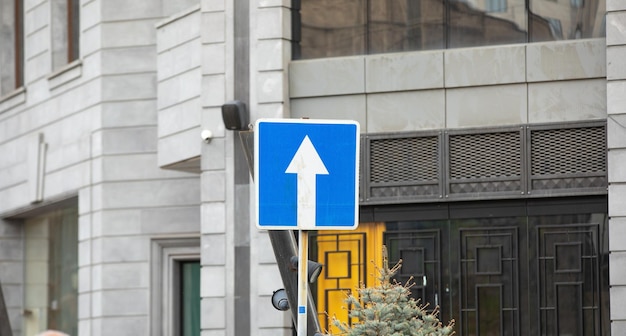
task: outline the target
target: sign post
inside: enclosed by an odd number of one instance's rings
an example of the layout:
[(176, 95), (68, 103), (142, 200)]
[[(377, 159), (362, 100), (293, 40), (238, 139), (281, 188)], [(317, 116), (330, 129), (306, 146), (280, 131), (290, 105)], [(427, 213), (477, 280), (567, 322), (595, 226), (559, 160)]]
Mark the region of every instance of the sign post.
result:
[(308, 230), (346, 230), (355, 229), (358, 225), (358, 198), (360, 125), (354, 121), (299, 119), (259, 119), (255, 125), (255, 168), (256, 220), (258, 229), (279, 230), (299, 230), (297, 329), (299, 336), (306, 336), (307, 326), (308, 265)]
[(297, 335), (307, 335), (307, 312), (308, 280), (308, 231), (304, 230), (299, 230), (299, 242), (298, 283), (298, 302)]

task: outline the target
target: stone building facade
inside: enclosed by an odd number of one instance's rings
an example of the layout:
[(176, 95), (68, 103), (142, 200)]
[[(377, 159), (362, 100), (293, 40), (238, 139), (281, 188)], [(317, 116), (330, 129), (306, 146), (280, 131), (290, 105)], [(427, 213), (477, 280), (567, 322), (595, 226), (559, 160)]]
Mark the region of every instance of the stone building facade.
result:
[[(477, 242), (468, 249), (500, 264), (474, 265), (475, 274), (467, 278), (461, 260), (471, 260), (444, 242), (438, 249), (451, 252), (453, 259), (441, 259), (435, 282), (424, 280), (422, 296), (441, 305), (446, 318), (456, 318), (460, 335), (470, 335), (493, 324), (520, 335), (549, 334), (568, 328), (558, 321), (576, 316), (585, 322), (571, 330), (581, 334), (624, 335), (626, 312), (621, 300), (626, 294), (625, 244), (621, 238), (626, 226), (626, 155), (626, 3), (620, 0), (586, 1), (587, 13), (549, 17), (551, 1), (511, 1), (534, 4), (535, 13), (520, 22), (516, 6), (499, 7), (503, 2), (420, 1), (422, 8), (399, 7), (385, 18), (393, 23), (407, 13), (448, 14), (485, 20), (424, 23), (422, 28), (406, 34), (420, 41), (399, 47), (391, 41), (398, 35), (355, 31), (363, 22), (346, 22), (358, 8), (338, 7), (347, 1), (238, 1), (0, 0), (0, 280), (13, 335), (31, 335), (50, 328), (76, 335), (176, 335), (200, 328), (202, 335), (292, 335), (291, 315), (272, 309), (269, 297), (283, 285), (268, 233), (255, 228), (253, 182), (238, 132), (225, 129), (220, 107), (233, 99), (246, 102), (251, 123), (260, 118), (350, 119), (360, 122), (362, 135), (361, 230), (378, 241), (368, 244), (368, 257), (396, 234), (447, 227), (438, 233), (451, 244), (475, 229), (494, 237), (502, 234), (488, 228), (515, 228), (520, 255), (506, 257), (501, 242)], [(547, 236), (560, 227), (575, 227), (577, 233), (553, 244), (555, 265), (540, 264), (546, 259), (532, 242), (545, 230)], [(478, 298), (500, 294), (499, 320), (480, 319), (481, 304), (465, 301), (459, 293), (475, 291)], [(454, 31), (488, 31), (493, 24), (504, 34), (484, 43)], [(556, 284), (556, 303), (543, 303), (533, 295), (545, 283)], [(533, 170), (562, 153), (567, 171)], [(416, 140), (418, 156), (401, 165), (405, 139)], [(468, 279), (496, 279), (495, 273), (519, 280), (471, 285)], [(553, 269), (549, 279), (530, 280), (533, 269)], [(332, 273), (320, 279), (318, 293), (330, 293)], [(403, 179), (389, 179), (412, 171), (419, 164), (434, 166)], [(590, 278), (556, 278), (579, 269)], [(317, 237), (317, 257), (332, 255)], [(577, 292), (576, 301), (558, 301), (559, 295)], [(318, 296), (319, 312), (335, 309)], [(583, 231), (595, 240), (588, 245), (579, 241)], [(515, 224), (493, 220), (512, 216), (521, 220)], [(482, 30), (461, 23), (487, 22)], [(345, 27), (354, 28), (347, 39), (340, 38)], [(411, 245), (406, 251), (427, 251), (426, 247)], [(581, 8), (583, 2), (565, 1), (572, 8)], [(200, 137), (203, 130), (211, 131), (208, 141)], [(559, 308), (572, 303), (579, 311)], [(508, 273), (506, 264), (521, 267)]]

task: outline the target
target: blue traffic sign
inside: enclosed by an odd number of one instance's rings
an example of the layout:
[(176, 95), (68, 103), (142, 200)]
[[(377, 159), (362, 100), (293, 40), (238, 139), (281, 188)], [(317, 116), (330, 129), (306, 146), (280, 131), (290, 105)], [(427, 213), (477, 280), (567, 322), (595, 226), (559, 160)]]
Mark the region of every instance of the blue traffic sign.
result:
[(257, 206), (256, 212), (257, 226), (262, 229), (281, 230), (318, 230), (331, 229), (338, 230), (355, 229), (358, 225), (358, 194), (360, 125), (354, 121), (299, 119), (259, 119), (255, 125), (255, 187)]

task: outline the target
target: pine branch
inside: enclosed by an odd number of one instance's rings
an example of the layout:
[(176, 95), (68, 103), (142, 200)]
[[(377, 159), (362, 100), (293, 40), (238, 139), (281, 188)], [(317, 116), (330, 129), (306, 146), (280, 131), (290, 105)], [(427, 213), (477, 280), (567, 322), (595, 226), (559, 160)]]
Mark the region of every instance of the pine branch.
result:
[(379, 282), (376, 286), (370, 287), (360, 286), (357, 291), (358, 297), (350, 294), (346, 300), (348, 307), (352, 307), (349, 311), (349, 319), (357, 321), (351, 325), (347, 322), (340, 321), (333, 317), (332, 324), (342, 332), (337, 335), (354, 336), (449, 336), (454, 334), (454, 321), (451, 321), (444, 327), (437, 317), (439, 310), (437, 306), (431, 314), (426, 310), (428, 304), (421, 305), (418, 301), (410, 297), (410, 289), (414, 284), (411, 279), (404, 285), (397, 282), (393, 277), (401, 268), (401, 261), (390, 268), (385, 247), (383, 245), (383, 264), (381, 268), (375, 266), (379, 274), (378, 278)]

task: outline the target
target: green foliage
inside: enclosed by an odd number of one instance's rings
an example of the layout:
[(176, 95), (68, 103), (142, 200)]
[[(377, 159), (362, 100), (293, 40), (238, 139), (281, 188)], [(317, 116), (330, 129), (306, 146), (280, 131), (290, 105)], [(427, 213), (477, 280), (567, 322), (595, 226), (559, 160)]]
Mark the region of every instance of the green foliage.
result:
[[(445, 327), (437, 318), (438, 307), (430, 314), (426, 309), (428, 305), (420, 305), (419, 302), (410, 297), (410, 284), (403, 285), (391, 279), (401, 266), (401, 261), (390, 269), (387, 258), (383, 257), (383, 268), (378, 268), (380, 285), (368, 288), (361, 286), (358, 290), (358, 298), (350, 294), (345, 301), (351, 309), (348, 316), (354, 321), (351, 325), (333, 318), (333, 324), (342, 332), (338, 335), (353, 336), (440, 336), (453, 335), (454, 321), (450, 321)], [(383, 256), (388, 255), (383, 247)]]

